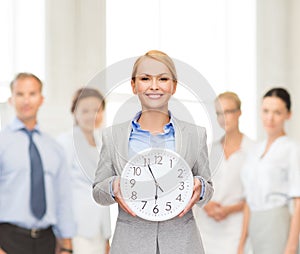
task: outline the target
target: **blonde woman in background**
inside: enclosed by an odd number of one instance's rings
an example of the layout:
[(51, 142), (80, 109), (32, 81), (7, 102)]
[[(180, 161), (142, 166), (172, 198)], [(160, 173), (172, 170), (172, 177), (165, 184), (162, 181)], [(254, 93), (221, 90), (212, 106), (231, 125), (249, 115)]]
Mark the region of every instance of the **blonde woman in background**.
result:
[[(296, 254), (299, 240), (300, 222), (300, 145), (288, 137), (285, 131), (285, 123), (291, 118), (291, 101), (289, 93), (284, 88), (273, 88), (264, 95), (261, 108), (261, 117), (264, 129), (266, 133), (266, 139), (256, 145), (247, 158), (245, 165), (242, 170), (242, 178), (246, 193), (245, 219), (242, 237), (241, 237), (239, 254), (243, 254), (243, 247), (248, 233), (254, 253), (255, 254)], [(289, 210), (289, 205), (293, 205), (292, 214)]]
[(83, 88), (76, 91), (72, 102), (71, 111), (74, 117), (75, 124), (73, 130), (60, 136), (58, 139), (65, 149), (67, 156), (68, 164), (71, 170), (73, 187), (73, 203), (74, 215), (77, 228), (77, 233), (73, 240), (73, 246), (74, 254), (109, 254), (109, 239), (111, 235), (110, 214), (109, 207), (104, 207), (99, 205), (93, 200), (92, 193), (92, 184), (99, 157), (99, 150), (97, 149), (101, 145), (95, 135), (95, 129), (99, 129), (103, 121), (103, 115), (105, 107), (105, 103), (103, 95), (97, 90), (92, 88)]
[[(236, 254), (238, 249), (238, 243), (240, 238), (243, 219), (243, 209), (244, 205), (243, 188), (240, 176), (240, 171), (246, 157), (246, 153), (253, 144), (253, 142), (239, 130), (239, 119), (241, 115), (241, 102), (237, 94), (230, 92), (226, 92), (219, 95), (216, 100), (216, 111), (219, 124), (225, 130), (225, 135), (218, 141), (214, 145), (217, 151), (223, 150), (224, 156), (212, 174), (215, 190), (212, 200), (202, 209), (195, 207), (194, 210), (202, 237), (204, 248), (206, 254), (218, 254), (222, 253), (231, 254)], [(216, 163), (212, 155), (209, 161), (213, 164)]]

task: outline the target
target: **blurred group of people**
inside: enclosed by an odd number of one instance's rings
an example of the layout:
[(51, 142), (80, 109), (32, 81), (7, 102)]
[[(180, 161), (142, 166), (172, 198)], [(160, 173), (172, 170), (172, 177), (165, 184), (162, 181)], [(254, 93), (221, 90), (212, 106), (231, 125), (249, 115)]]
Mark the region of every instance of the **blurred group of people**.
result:
[[(51, 254), (55, 253), (68, 254), (108, 254), (110, 250), (111, 225), (109, 207), (97, 204), (93, 199), (92, 188), (100, 152), (101, 142), (100, 134), (105, 106), (105, 97), (96, 89), (87, 87), (76, 91), (71, 107), (71, 112), (74, 117), (74, 127), (68, 132), (61, 135), (55, 140), (43, 132), (39, 127), (37, 120), (37, 113), (43, 101), (41, 80), (32, 73), (19, 73), (11, 83), (11, 102), (17, 115), (10, 124), (0, 132), (0, 254), (32, 254), (36, 253)], [(192, 206), (206, 254), (296, 254), (298, 250), (300, 226), (300, 152), (298, 143), (289, 137), (285, 130), (285, 122), (291, 118), (291, 101), (289, 93), (283, 88), (273, 88), (263, 96), (261, 106), (261, 118), (266, 135), (265, 140), (256, 143), (239, 130), (239, 119), (242, 113), (240, 100), (237, 94), (228, 91), (217, 96), (215, 103), (218, 122), (225, 132), (224, 136), (213, 144), (214, 148), (222, 152), (223, 156), (208, 180), (207, 187), (212, 179), (214, 190), (213, 198), (203, 207)], [(119, 188), (106, 181), (108, 198), (113, 202), (123, 203), (121, 196), (113, 196), (110, 188)], [(169, 73), (168, 64), (152, 59), (162, 69), (161, 73)], [(145, 83), (145, 79), (137, 80), (133, 74), (132, 86), (134, 93), (138, 82)], [(33, 170), (39, 162), (43, 171), (38, 175)], [(137, 65), (145, 74), (148, 70), (142, 65)], [(147, 106), (147, 101), (141, 97), (142, 106)], [(138, 64), (150, 61), (146, 56)], [(212, 153), (209, 162), (216, 160)], [(142, 117), (150, 116), (143, 111)], [(99, 198), (103, 194), (99, 188)], [(175, 79), (162, 82), (174, 82)]]
[[(15, 108), (16, 116), (10, 124), (0, 132), (0, 254), (19, 254), (51, 254), (55, 253), (65, 254), (69, 253), (82, 254), (108, 254), (111, 231), (109, 207), (99, 206), (92, 198), (92, 184), (99, 157), (99, 151), (101, 144), (99, 129), (102, 125), (105, 106), (105, 101), (103, 96), (98, 90), (91, 88), (80, 89), (75, 93), (71, 107), (71, 112), (74, 118), (74, 127), (69, 132), (62, 134), (55, 140), (43, 132), (39, 127), (37, 120), (37, 113), (43, 102), (42, 88), (43, 84), (38, 77), (30, 73), (19, 73), (11, 83), (11, 97), (8, 102)], [(40, 179), (35, 174), (37, 161), (42, 161), (42, 175)]]
[[(298, 253), (300, 225), (300, 155), (299, 144), (288, 136), (285, 130), (285, 123), (291, 118), (291, 99), (287, 89), (277, 87), (271, 89), (263, 96), (261, 106), (261, 119), (266, 136), (264, 141), (254, 142), (239, 130), (239, 119), (241, 115), (241, 102), (236, 93), (226, 92), (219, 95), (216, 101), (216, 111), (219, 124), (225, 131), (225, 135), (218, 141), (214, 143), (217, 148), (223, 150), (223, 157), (212, 176), (215, 191), (212, 200), (202, 209), (195, 207), (194, 211), (202, 237), (206, 254), (234, 253), (243, 254), (253, 253), (258, 254), (294, 254)], [(211, 154), (211, 161), (215, 159)]]

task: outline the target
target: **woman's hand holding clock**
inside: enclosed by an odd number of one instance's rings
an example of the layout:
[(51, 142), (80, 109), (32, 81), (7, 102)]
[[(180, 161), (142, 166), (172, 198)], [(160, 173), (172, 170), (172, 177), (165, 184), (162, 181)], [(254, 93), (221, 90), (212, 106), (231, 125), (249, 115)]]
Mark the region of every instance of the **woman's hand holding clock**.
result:
[(116, 177), (113, 182), (113, 190), (115, 198), (115, 200), (120, 206), (124, 211), (133, 216), (137, 216), (136, 215), (128, 206), (124, 200), (121, 193), (120, 186), (120, 178), (118, 177)]
[(199, 200), (199, 198), (201, 193), (201, 189), (202, 187), (201, 182), (198, 178), (194, 178), (194, 182), (193, 193), (191, 199), (185, 208), (179, 215), (179, 217), (183, 217)]

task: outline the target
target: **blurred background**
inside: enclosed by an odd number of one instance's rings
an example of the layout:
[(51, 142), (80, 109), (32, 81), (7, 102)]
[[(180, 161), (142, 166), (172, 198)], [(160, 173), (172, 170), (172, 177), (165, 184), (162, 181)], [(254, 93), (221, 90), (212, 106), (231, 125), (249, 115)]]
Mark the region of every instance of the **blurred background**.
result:
[[(76, 89), (87, 84), (97, 73), (114, 63), (127, 58), (138, 56), (151, 49), (158, 49), (166, 52), (172, 57), (189, 64), (204, 76), (216, 94), (228, 90), (234, 91), (241, 97), (243, 114), (241, 121), (241, 130), (254, 139), (261, 138), (261, 128), (259, 118), (259, 106), (263, 93), (272, 86), (282, 86), (287, 88), (292, 94), (294, 116), (287, 127), (290, 135), (300, 140), (299, 102), (300, 92), (300, 26), (300, 0), (189, 0), (185, 1), (173, 0), (126, 0), (62, 0), (0, 0), (0, 119), (2, 128), (11, 118), (14, 113), (6, 101), (10, 94), (9, 83), (17, 72), (25, 71), (34, 73), (44, 81), (44, 94), (46, 99), (39, 116), (41, 127), (55, 136), (71, 127), (73, 122), (69, 112), (72, 94)], [(131, 94), (128, 81), (123, 83), (111, 93), (106, 114), (107, 126), (113, 121), (113, 114)], [(197, 101), (185, 92), (180, 92), (175, 96), (184, 102), (201, 125), (202, 117), (197, 115)]]

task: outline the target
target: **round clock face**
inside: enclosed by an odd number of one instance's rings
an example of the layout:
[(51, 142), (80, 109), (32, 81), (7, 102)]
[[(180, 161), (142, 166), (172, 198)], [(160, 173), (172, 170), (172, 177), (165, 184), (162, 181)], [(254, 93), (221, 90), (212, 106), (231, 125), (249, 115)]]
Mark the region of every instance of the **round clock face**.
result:
[(186, 161), (178, 154), (167, 149), (152, 148), (154, 149), (145, 150), (133, 157), (126, 165), (122, 173), (120, 185), (123, 198), (130, 208), (141, 218), (152, 221), (162, 221), (170, 219), (178, 215), (186, 206), (190, 200), (192, 195), (194, 182), (191, 170)]

